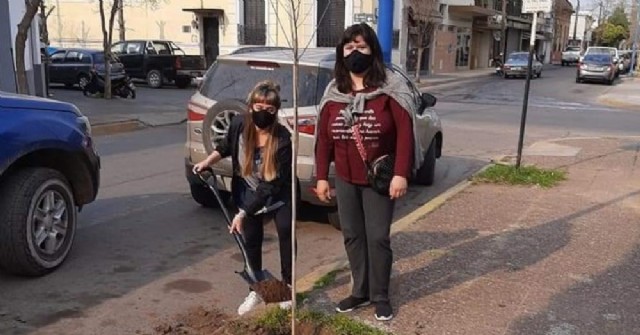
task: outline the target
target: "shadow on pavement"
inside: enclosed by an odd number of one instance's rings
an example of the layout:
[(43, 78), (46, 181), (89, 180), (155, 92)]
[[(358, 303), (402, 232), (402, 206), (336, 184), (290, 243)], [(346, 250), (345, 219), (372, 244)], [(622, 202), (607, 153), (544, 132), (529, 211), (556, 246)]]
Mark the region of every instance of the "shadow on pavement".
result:
[(0, 273), (0, 335), (13, 331), (17, 334), (25, 333), (63, 318), (81, 317), (84, 310), (110, 299), (122, 296), (160, 278), (199, 262), (225, 249), (235, 243), (228, 236), (225, 224), (217, 212), (199, 207), (185, 193), (125, 197), (96, 200), (92, 207), (110, 208), (123, 203), (143, 203), (147, 209), (136, 211), (132, 208), (123, 208), (119, 215), (111, 217), (112, 221), (100, 222), (100, 212), (90, 215), (81, 212), (79, 226), (73, 247), (66, 262), (56, 271), (47, 276), (39, 278), (21, 278)]
[[(446, 254), (440, 257), (421, 268), (408, 273), (401, 274), (392, 280), (392, 284), (403, 292), (396, 303), (401, 309), (408, 304), (427, 295), (434, 294), (497, 271), (518, 271), (535, 264), (563, 248), (569, 243), (571, 236), (572, 220), (612, 205), (625, 199), (638, 195), (640, 191), (636, 191), (604, 203), (598, 204), (574, 213), (534, 227), (517, 229), (504, 233), (493, 234), (462, 243), (449, 249)], [(412, 233), (399, 233), (400, 238), (406, 238), (402, 234), (411, 235), (410, 238), (420, 240), (430, 238), (429, 234)], [(399, 254), (398, 258), (411, 257), (413, 253)], [(473, 233), (461, 231), (460, 236)], [(536, 323), (541, 320), (537, 319), (530, 322)], [(523, 330), (522, 334), (532, 334)], [(637, 286), (637, 280), (631, 284)], [(415, 250), (416, 254), (422, 250)]]

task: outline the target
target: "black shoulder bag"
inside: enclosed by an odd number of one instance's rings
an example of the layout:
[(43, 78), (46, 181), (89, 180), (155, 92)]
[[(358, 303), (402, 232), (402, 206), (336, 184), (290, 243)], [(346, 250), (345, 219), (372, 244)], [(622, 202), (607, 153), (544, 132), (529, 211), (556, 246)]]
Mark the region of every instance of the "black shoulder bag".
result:
[(392, 154), (384, 155), (376, 159), (372, 162), (368, 161), (364, 145), (362, 136), (360, 132), (360, 126), (357, 124), (353, 124), (352, 130), (358, 151), (367, 169), (367, 179), (370, 186), (378, 193), (382, 195), (389, 196), (390, 184), (394, 174), (395, 156)]

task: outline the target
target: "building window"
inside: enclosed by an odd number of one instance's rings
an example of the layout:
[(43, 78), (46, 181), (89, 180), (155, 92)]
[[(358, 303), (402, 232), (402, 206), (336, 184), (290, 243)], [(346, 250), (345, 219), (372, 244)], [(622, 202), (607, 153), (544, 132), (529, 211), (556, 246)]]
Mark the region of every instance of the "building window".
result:
[(187, 25), (183, 25), (182, 28), (182, 32), (185, 33), (191, 33), (191, 26)]
[(345, 23), (345, 0), (320, 0), (316, 2), (317, 10), (317, 47), (335, 47), (339, 42), (344, 31)]
[(393, 33), (393, 49), (398, 49), (399, 47), (399, 42), (400, 30), (394, 30)]

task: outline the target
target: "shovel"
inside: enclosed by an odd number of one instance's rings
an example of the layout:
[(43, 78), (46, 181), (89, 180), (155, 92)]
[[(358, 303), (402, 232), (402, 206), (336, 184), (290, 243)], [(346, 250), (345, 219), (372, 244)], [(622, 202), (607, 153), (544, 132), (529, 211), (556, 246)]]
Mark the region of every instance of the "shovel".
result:
[[(266, 303), (276, 303), (291, 300), (291, 291), (287, 284), (278, 280), (266, 269), (255, 270), (249, 265), (244, 239), (242, 235), (234, 231), (232, 234), (241, 252), (244, 263), (244, 268), (241, 272), (236, 271), (262, 299)], [(232, 221), (231, 217), (220, 194), (216, 184), (216, 177), (211, 168), (206, 168), (196, 175), (203, 181), (214, 194), (225, 219), (228, 227), (231, 227)], [(277, 203), (264, 207), (254, 215), (266, 213), (285, 204), (280, 201)]]

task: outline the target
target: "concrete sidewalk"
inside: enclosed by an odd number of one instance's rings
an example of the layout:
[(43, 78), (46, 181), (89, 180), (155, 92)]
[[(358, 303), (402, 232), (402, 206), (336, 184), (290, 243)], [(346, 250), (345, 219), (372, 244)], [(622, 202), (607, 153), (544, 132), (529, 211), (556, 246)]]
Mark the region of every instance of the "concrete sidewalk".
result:
[(616, 83), (616, 85), (612, 87), (604, 94), (599, 97), (598, 101), (603, 104), (613, 107), (640, 111), (640, 78), (634, 77), (623, 77), (620, 82)]
[[(392, 238), (395, 259), (392, 279), (391, 298), (396, 310), (396, 319), (386, 324), (374, 322), (372, 306), (352, 313), (353, 317), (396, 334), (419, 335), (423, 334), (516, 335), (573, 335), (584, 334), (605, 335), (640, 334), (640, 197), (640, 169), (637, 165), (640, 148), (640, 137), (621, 139), (570, 139), (537, 143), (529, 148), (523, 163), (568, 170), (568, 180), (552, 189), (478, 184), (463, 190), (434, 211), (397, 231)], [(348, 272), (342, 271), (331, 287), (312, 293), (308, 302), (314, 307), (331, 312), (338, 301), (350, 293)]]

